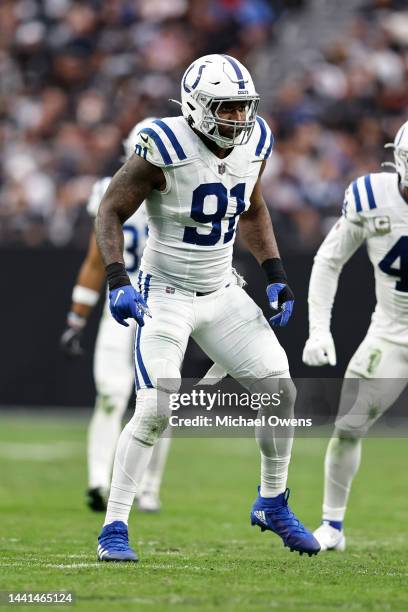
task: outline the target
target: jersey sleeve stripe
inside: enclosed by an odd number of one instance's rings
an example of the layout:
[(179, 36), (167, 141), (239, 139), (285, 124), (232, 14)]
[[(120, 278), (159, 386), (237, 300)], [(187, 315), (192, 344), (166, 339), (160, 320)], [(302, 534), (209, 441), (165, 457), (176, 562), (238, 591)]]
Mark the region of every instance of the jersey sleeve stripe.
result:
[(188, 159), (182, 147), (173, 131), (164, 121), (158, 119), (152, 122), (159, 126), (163, 131), (166, 135), (170, 141), (176, 153), (179, 160), (183, 160)]
[(255, 155), (258, 156), (260, 155), (265, 144), (267, 133), (267, 132), (264, 120), (258, 116), (256, 116), (256, 119), (260, 127), (261, 131), (260, 139), (256, 148)]
[(223, 55), (223, 57), (229, 61), (229, 62), (233, 67), (236, 73), (236, 75), (239, 81), (239, 89), (245, 89), (245, 84), (244, 77), (241, 70), (239, 66), (233, 58), (227, 55)]
[(264, 160), (268, 159), (270, 157), (272, 150), (274, 142), (274, 137), (271, 131), (270, 138), (270, 143), (265, 153)]
[(170, 165), (172, 164), (172, 160), (161, 138), (153, 129), (146, 127), (141, 130), (141, 133), (145, 133), (149, 135), (155, 143), (162, 157), (165, 164)]
[(356, 204), (356, 210), (357, 212), (361, 212), (362, 210), (362, 206), (359, 192), (357, 184), (357, 181), (355, 180), (352, 185), (353, 192)]
[(376, 205), (372, 187), (370, 175), (366, 175), (368, 176), (365, 176), (364, 181), (368, 199), (369, 208), (372, 209), (376, 208)]

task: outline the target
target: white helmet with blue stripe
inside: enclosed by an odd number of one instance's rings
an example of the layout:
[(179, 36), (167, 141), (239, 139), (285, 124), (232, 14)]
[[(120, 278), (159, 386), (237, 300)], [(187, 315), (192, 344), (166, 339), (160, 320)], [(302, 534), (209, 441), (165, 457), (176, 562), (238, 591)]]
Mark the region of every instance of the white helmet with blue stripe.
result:
[[(395, 163), (391, 164), (396, 170), (400, 178), (400, 182), (403, 187), (408, 187), (408, 120), (400, 128), (397, 133), (393, 143), (388, 143), (384, 146), (387, 148), (393, 148), (394, 152), (394, 159)], [(390, 162), (386, 163), (386, 165), (390, 165)]]
[[(255, 125), (259, 98), (254, 86), (250, 73), (239, 61), (227, 55), (211, 54), (202, 57), (193, 62), (187, 69), (182, 78), (181, 87), (182, 112), (185, 118), (192, 127), (213, 141), (222, 148), (230, 148), (236, 145), (246, 144), (249, 140)], [(223, 119), (218, 116), (218, 112), (222, 103), (244, 101), (246, 114), (244, 121), (239, 121)], [(225, 136), (220, 133), (223, 127), (233, 128), (231, 135)]]

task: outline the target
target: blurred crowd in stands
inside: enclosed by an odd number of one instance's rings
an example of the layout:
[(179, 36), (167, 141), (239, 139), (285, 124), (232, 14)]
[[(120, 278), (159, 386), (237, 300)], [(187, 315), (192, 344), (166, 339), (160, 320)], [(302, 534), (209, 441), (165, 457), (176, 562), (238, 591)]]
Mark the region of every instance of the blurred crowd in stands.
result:
[[(91, 225), (84, 208), (94, 180), (115, 173), (123, 156), (122, 141), (134, 124), (145, 116), (178, 114), (178, 109), (167, 101), (179, 97), (179, 81), (184, 70), (195, 57), (208, 53), (228, 52), (251, 68), (276, 42), (276, 30), (292, 13), (308, 10), (308, 0), (92, 0), (85, 2), (70, 0), (2, 0), (0, 7), (0, 245), (85, 247)], [(314, 251), (341, 209), (344, 190), (350, 178), (377, 169), (384, 158), (383, 144), (391, 140), (400, 124), (408, 118), (408, 7), (403, 0), (370, 0), (349, 18), (345, 31), (335, 32), (332, 43), (299, 72), (283, 80), (268, 105), (261, 105), (261, 114), (269, 121), (275, 136), (275, 152), (264, 175), (264, 193), (273, 217), (282, 251)], [(262, 81), (255, 84), (262, 95)]]

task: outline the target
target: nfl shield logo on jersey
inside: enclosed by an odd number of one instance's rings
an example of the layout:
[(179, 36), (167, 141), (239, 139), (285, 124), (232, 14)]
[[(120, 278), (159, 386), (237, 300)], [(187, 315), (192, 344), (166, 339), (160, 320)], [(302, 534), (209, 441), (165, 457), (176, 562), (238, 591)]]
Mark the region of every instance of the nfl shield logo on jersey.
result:
[(226, 168), (224, 163), (222, 163), (218, 165), (218, 170), (219, 174), (223, 175), (225, 172)]

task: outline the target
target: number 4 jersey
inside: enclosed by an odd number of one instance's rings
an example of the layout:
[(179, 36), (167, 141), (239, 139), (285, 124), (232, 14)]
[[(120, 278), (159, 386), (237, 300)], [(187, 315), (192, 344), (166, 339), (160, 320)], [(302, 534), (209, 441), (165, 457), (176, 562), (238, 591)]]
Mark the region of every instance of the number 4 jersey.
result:
[(146, 200), (149, 235), (141, 263), (142, 271), (167, 281), (169, 285), (194, 291), (209, 292), (219, 289), (231, 275), (232, 253), (236, 227), (240, 214), (249, 208), (249, 200), (258, 177), (262, 161), (267, 159), (272, 152), (273, 139), (270, 129), (262, 118), (258, 117), (251, 138), (247, 144), (234, 147), (228, 156), (221, 159), (211, 152), (187, 123), (183, 116), (154, 120), (139, 133), (135, 148), (136, 154), (162, 169), (166, 180), (165, 191), (154, 190)]
[[(137, 277), (136, 272), (139, 266), (139, 262), (146, 242), (147, 233), (146, 216), (143, 203), (140, 208), (126, 221), (123, 227), (124, 239), (124, 260), (126, 269), (130, 277), (132, 284), (137, 285)], [(91, 194), (87, 206), (87, 210), (91, 217), (96, 217), (101, 200), (109, 185), (112, 177), (104, 177), (96, 182), (93, 186)]]
[[(344, 264), (365, 240), (369, 257), (374, 269), (377, 303), (368, 333), (395, 343), (408, 345), (408, 205), (400, 193), (397, 174), (381, 172), (361, 177), (354, 181), (346, 190), (342, 216), (332, 229), (321, 246), (316, 256), (310, 281), (309, 296), (309, 308), (310, 332), (317, 330), (329, 330), (331, 311), (337, 285), (338, 277)], [(350, 312), (359, 307), (359, 297), (350, 295)], [(365, 280), (362, 276), (360, 288), (364, 292)]]

